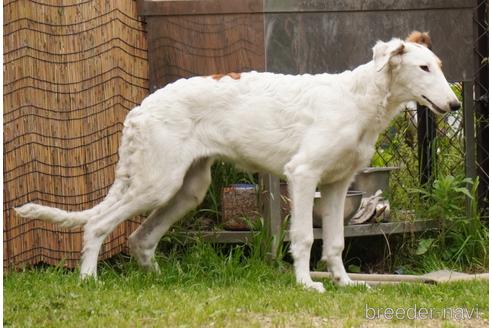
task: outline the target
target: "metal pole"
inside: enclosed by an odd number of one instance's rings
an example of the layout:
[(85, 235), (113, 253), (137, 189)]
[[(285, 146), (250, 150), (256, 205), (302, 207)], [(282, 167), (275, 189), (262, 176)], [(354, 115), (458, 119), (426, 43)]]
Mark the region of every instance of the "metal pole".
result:
[[(464, 115), (465, 155), (465, 176), (474, 179), (476, 176), (476, 154), (475, 131), (475, 117), (474, 112), (473, 89), (473, 82), (467, 81), (463, 83), (463, 107)], [(467, 213), (468, 217), (471, 217), (471, 200), (467, 202)]]
[(417, 130), (419, 161), (419, 177), (421, 186), (428, 186), (428, 183), (432, 181), (434, 177), (433, 175), (434, 157), (435, 159), (433, 148), (434, 141), (436, 137), (436, 123), (433, 115), (429, 109), (424, 106), (418, 105), (417, 110), (418, 123)]
[(489, 179), (489, 121), (488, 100), (489, 78), (489, 67), (488, 63), (489, 51), (488, 12), (488, 1), (481, 0), (477, 0), (474, 25), (475, 40), (475, 63), (476, 71), (474, 89), (474, 93), (476, 102), (474, 104), (475, 108), (476, 138), (476, 168), (480, 183), (478, 189), (478, 204), (481, 209), (485, 211), (488, 209)]

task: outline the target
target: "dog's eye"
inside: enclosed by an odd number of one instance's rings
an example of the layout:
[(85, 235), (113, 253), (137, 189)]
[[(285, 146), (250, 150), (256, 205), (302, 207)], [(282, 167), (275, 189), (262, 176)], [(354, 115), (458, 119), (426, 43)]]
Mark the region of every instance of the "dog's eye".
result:
[(426, 72), (429, 72), (429, 67), (425, 65), (423, 65), (418, 67), (421, 67), (419, 68)]

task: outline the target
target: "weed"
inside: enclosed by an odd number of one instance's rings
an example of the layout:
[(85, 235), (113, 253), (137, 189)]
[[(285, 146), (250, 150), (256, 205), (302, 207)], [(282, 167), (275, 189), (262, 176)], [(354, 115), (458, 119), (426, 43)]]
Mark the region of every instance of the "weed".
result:
[[(432, 184), (431, 189), (423, 188), (411, 190), (419, 194), (424, 205), (419, 210), (419, 216), (438, 219), (441, 224), (437, 233), (424, 233), (418, 241), (413, 254), (423, 263), (423, 267), (434, 267), (439, 268), (447, 266), (461, 270), (485, 270), (488, 266), (488, 246), (489, 232), (487, 222), (482, 219), (477, 204), (477, 197), (478, 179), (472, 180), (468, 178), (449, 176), (439, 176)], [(470, 209), (467, 214), (466, 203), (470, 204)]]
[(274, 266), (280, 267), (284, 264), (283, 260), (287, 254), (288, 248), (288, 243), (284, 242), (286, 234), (289, 216), (286, 216), (283, 221), (280, 228), (280, 234), (271, 236), (268, 227), (266, 227), (264, 219), (261, 218), (253, 223), (253, 233), (252, 238), (247, 242), (251, 250), (251, 259), (260, 260), (268, 259)]

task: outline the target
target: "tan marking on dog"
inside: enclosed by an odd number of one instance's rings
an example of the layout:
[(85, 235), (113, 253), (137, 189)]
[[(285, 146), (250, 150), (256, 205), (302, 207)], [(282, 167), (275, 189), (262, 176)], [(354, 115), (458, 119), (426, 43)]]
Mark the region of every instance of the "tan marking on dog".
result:
[(241, 74), (236, 72), (233, 72), (226, 74), (231, 77), (231, 78), (235, 80), (239, 80), (241, 76)]
[(391, 54), (394, 55), (403, 55), (405, 51), (405, 47), (403, 43), (402, 45), (393, 51), (392, 52)]
[(410, 33), (406, 39), (407, 42), (412, 42), (423, 45), (429, 49), (430, 49), (432, 48), (432, 44), (430, 36), (428, 32), (424, 32), (414, 31)]
[(212, 79), (217, 80), (219, 80), (226, 75), (223, 74), (214, 74), (209, 77), (212, 77)]
[(235, 80), (239, 80), (241, 75), (240, 73), (232, 72), (231, 73), (223, 74), (214, 74), (210, 76), (215, 80), (219, 80), (226, 76), (228, 76)]

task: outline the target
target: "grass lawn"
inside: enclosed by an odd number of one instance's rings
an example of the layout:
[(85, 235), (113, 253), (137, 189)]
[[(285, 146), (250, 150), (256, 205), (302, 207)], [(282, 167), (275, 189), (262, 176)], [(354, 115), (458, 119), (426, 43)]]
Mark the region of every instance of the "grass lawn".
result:
[[(407, 284), (377, 287), (367, 290), (361, 287), (340, 288), (333, 286), (329, 280), (324, 281), (327, 292), (323, 294), (304, 290), (296, 285), (290, 265), (269, 266), (260, 261), (245, 258), (243, 250), (239, 247), (231, 251), (220, 254), (210, 246), (202, 244), (190, 248), (186, 253), (178, 256), (172, 255), (159, 259), (162, 271), (159, 275), (141, 272), (134, 263), (124, 258), (109, 263), (100, 263), (98, 281), (79, 282), (78, 272), (54, 268), (40, 268), (8, 273), (4, 278), (4, 327), (325, 327), (378, 327), (382, 326), (467, 327), (488, 327), (488, 283), (475, 281), (439, 285)], [(433, 319), (398, 319), (395, 312), (392, 320), (383, 319), (385, 308), (395, 311), (403, 307), (406, 316), (415, 317), (415, 307), (425, 317), (424, 312), (432, 310)], [(377, 316), (375, 309), (379, 309), (380, 318), (371, 320), (364, 318)], [(445, 310), (448, 318), (441, 318)], [(455, 319), (449, 319), (451, 312)], [(473, 318), (466, 319), (467, 314)]]

